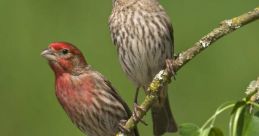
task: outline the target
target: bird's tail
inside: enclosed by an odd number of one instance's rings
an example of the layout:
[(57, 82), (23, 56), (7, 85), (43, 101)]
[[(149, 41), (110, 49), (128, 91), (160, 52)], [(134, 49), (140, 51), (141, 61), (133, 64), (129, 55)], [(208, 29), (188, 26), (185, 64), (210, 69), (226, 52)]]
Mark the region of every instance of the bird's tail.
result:
[(167, 93), (167, 86), (160, 90), (160, 96), (158, 99), (158, 100), (153, 106), (151, 110), (152, 110), (153, 129), (153, 132), (155, 136), (160, 136), (164, 134), (166, 132), (176, 132), (177, 130), (177, 126), (171, 111)]

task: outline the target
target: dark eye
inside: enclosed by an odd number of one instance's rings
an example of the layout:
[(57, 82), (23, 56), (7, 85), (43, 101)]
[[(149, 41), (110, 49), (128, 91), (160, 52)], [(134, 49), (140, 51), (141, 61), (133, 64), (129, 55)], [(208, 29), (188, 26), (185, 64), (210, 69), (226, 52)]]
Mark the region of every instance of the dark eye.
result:
[(63, 49), (62, 51), (62, 55), (63, 53), (64, 55), (68, 53), (69, 53), (68, 49)]

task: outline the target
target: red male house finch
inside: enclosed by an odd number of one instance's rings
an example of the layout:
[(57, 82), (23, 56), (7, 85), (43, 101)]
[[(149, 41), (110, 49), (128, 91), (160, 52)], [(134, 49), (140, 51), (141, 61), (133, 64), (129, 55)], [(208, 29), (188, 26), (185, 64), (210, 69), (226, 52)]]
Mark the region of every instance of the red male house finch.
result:
[[(135, 83), (137, 90), (135, 97), (135, 101), (137, 104), (137, 97), (139, 88), (142, 87), (145, 91), (156, 74), (162, 69), (167, 67), (172, 71), (172, 58), (174, 41), (173, 36), (173, 30), (168, 16), (162, 6), (160, 5), (158, 0), (113, 0), (113, 6), (112, 13), (109, 19), (109, 27), (112, 39), (117, 48), (118, 56), (123, 70), (131, 80)], [(177, 131), (177, 127), (170, 109), (167, 93), (167, 87), (165, 87), (160, 90), (160, 96), (158, 100), (152, 108), (153, 127), (154, 135), (161, 135), (167, 132), (173, 132)]]
[[(109, 81), (101, 74), (90, 67), (86, 62), (81, 52), (76, 47), (69, 43), (63, 42), (56, 42), (50, 44), (48, 49), (44, 50), (41, 55), (47, 59), (51, 68), (55, 74), (55, 79), (56, 95), (59, 102), (67, 114), (75, 125), (84, 133), (89, 136), (114, 136), (119, 130), (119, 124), (120, 120), (128, 119), (131, 113), (129, 109), (126, 104), (111, 85)], [(133, 133), (132, 131), (131, 136), (138, 136), (138, 132), (135, 128)]]

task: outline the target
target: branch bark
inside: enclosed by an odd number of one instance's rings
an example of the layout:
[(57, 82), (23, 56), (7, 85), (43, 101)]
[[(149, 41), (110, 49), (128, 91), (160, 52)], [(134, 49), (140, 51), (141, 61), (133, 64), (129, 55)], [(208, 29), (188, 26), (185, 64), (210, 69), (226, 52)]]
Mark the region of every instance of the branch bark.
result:
[(247, 96), (251, 96), (250, 99), (250, 101), (254, 102), (259, 103), (259, 78), (258, 76), (257, 80), (255, 80), (251, 81), (248, 87), (247, 88), (245, 94), (246, 92)]
[[(174, 69), (176, 73), (179, 70), (186, 64), (196, 56), (209, 47), (215, 42), (221, 38), (234, 31), (250, 23), (259, 19), (259, 7), (255, 8), (255, 9), (244, 14), (234, 18), (222, 21), (219, 26), (203, 37), (190, 48), (180, 53), (176, 59), (174, 61)], [(140, 106), (145, 111), (136, 111), (139, 116), (140, 119), (143, 118), (147, 111), (151, 108), (153, 103), (157, 100), (159, 88), (166, 85), (170, 83), (170, 80), (172, 75), (170, 74), (165, 70), (161, 70), (154, 78), (150, 85), (149, 84), (148, 90), (149, 94), (147, 95), (146, 96), (144, 100)], [(134, 128), (140, 120), (134, 120), (132, 116), (131, 116), (123, 127), (127, 130), (130, 130)], [(127, 135), (121, 132), (120, 132), (115, 136), (125, 136)]]

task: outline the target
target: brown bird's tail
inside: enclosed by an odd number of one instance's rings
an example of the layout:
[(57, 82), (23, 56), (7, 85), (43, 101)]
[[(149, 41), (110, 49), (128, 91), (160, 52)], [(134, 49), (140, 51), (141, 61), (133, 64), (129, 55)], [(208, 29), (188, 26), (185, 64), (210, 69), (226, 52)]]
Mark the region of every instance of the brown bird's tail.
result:
[(171, 111), (169, 102), (167, 92), (167, 86), (160, 90), (160, 96), (158, 99), (158, 100), (153, 106), (151, 110), (152, 111), (153, 129), (154, 136), (160, 136), (164, 134), (166, 132), (177, 132), (177, 126)]

